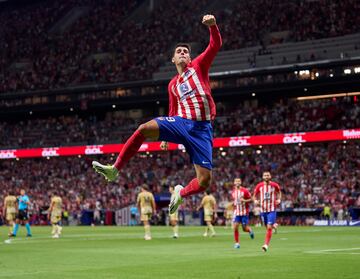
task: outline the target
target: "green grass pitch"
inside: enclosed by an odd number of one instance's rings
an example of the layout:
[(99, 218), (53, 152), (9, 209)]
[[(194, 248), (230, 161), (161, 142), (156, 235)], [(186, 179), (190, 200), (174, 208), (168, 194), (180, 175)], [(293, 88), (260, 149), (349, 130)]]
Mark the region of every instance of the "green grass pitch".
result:
[(203, 238), (203, 227), (180, 227), (180, 239), (172, 239), (170, 227), (152, 227), (153, 241), (143, 241), (143, 227), (64, 227), (62, 239), (50, 239), (50, 227), (32, 227), (34, 237), (25, 239), (25, 227), (20, 228), (18, 237), (9, 244), (5, 244), (7, 227), (0, 227), (1, 242), (0, 247), (0, 278), (53, 279), (98, 278), (102, 279), (119, 278), (152, 278), (156, 279), (201, 278), (233, 279), (272, 278), (280, 279), (299, 278), (303, 279), (310, 278), (328, 279), (333, 278), (360, 278), (360, 228), (352, 227), (280, 227), (278, 234), (273, 235), (269, 251), (265, 254), (261, 249), (265, 232), (265, 228), (255, 228), (255, 239), (251, 240), (247, 234), (240, 233), (241, 250), (233, 249), (233, 239), (231, 230), (216, 226), (217, 236), (213, 238)]

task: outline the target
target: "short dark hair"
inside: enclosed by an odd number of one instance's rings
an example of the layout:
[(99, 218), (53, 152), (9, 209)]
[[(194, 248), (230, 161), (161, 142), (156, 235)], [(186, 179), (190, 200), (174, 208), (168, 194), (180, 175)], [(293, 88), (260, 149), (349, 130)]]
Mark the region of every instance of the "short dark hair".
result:
[(186, 43), (179, 42), (181, 43), (177, 43), (173, 51), (174, 54), (175, 52), (175, 50), (179, 47), (184, 47), (188, 49), (189, 53), (191, 53), (191, 48), (190, 44)]

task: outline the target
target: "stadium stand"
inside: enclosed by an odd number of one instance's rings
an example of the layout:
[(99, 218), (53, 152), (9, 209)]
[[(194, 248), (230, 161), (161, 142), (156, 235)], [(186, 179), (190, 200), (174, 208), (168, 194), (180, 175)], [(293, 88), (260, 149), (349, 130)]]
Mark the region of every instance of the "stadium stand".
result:
[[(1, 50), (0, 69), (1, 78), (0, 92), (58, 88), (89, 83), (109, 83), (142, 79), (168, 77), (169, 73), (156, 73), (157, 69), (167, 61), (171, 55), (171, 48), (175, 42), (182, 41), (193, 42), (195, 49), (200, 50), (207, 42), (207, 34), (199, 20), (201, 14), (210, 9), (218, 16), (224, 39), (223, 50), (232, 50), (220, 54), (216, 63), (217, 71), (250, 67), (258, 67), (331, 58), (351, 57), (359, 54), (359, 47), (356, 42), (358, 35), (344, 36), (358, 32), (359, 26), (359, 3), (354, 0), (339, 1), (328, 6), (326, 1), (298, 1), (276, 2), (267, 0), (245, 1), (227, 1), (219, 7), (216, 1), (205, 0), (199, 1), (167, 1), (166, 7), (171, 7), (164, 14), (164, 5), (159, 4), (139, 19), (133, 16), (140, 8), (144, 9), (148, 1), (107, 1), (71, 1), (52, 1), (50, 5), (45, 1), (31, 7), (4, 10), (0, 20), (1, 26), (6, 26), (1, 32), (4, 37), (5, 47)], [(179, 33), (179, 26), (183, 26), (183, 18), (175, 15), (184, 10), (191, 10), (192, 14), (187, 16), (187, 22), (191, 23)], [(236, 58), (232, 66), (228, 66), (226, 61)], [(8, 24), (14, 20), (18, 20), (16, 25)], [(65, 25), (70, 21), (69, 16), (73, 19), (72, 24)], [(264, 9), (256, 9), (257, 5), (261, 5)], [(345, 44), (341, 52), (339, 46)], [(168, 70), (168, 66), (159, 70)], [(320, 40), (328, 37), (332, 39)], [(248, 47), (242, 50), (233, 50)], [(58, 29), (63, 31), (55, 33)]]

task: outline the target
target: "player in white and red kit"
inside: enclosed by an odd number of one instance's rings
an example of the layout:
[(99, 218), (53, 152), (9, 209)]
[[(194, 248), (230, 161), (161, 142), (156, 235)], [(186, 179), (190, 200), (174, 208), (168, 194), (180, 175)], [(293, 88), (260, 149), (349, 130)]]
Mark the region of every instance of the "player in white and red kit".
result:
[(234, 248), (240, 249), (239, 232), (239, 224), (242, 223), (242, 228), (244, 232), (248, 232), (251, 238), (254, 239), (254, 234), (252, 230), (249, 225), (249, 204), (252, 200), (251, 194), (249, 190), (242, 186), (241, 178), (234, 178), (234, 187), (232, 193), (232, 197), (234, 205), (234, 213), (233, 226), (235, 243)]
[[(280, 204), (281, 200), (281, 193), (280, 186), (276, 183), (271, 181), (271, 176), (270, 172), (266, 171), (263, 174), (263, 182), (258, 183), (255, 188), (253, 197), (255, 204), (260, 204), (261, 210), (261, 217), (267, 229), (264, 246), (263, 244), (262, 248), (264, 252), (268, 251), (268, 246), (272, 236), (272, 229), (274, 228), (274, 224), (276, 224), (276, 206)], [(260, 196), (260, 200), (257, 199), (258, 196)]]
[(168, 86), (169, 102), (169, 117), (159, 117), (139, 126), (132, 136), (128, 139), (120, 153), (114, 165), (103, 165), (95, 161), (93, 163), (94, 169), (99, 173), (105, 176), (106, 180), (111, 181), (115, 180), (119, 172), (129, 160), (129, 159), (135, 155), (145, 139), (150, 140), (162, 140), (161, 148), (167, 150), (168, 146), (168, 142), (183, 144), (189, 154), (196, 171), (196, 177), (185, 187), (177, 185), (174, 190), (174, 194), (169, 206), (170, 214), (174, 213), (182, 202), (182, 199), (191, 195), (202, 192), (210, 185), (212, 176), (212, 126), (210, 121), (214, 120), (216, 113), (216, 109), (214, 101), (212, 97), (209, 78), (209, 69), (214, 59), (222, 44), (220, 33), (213, 15), (205, 15), (202, 20), (202, 23), (209, 28), (210, 37), (210, 41), (206, 49), (198, 56), (193, 61), (190, 56), (190, 45), (180, 43), (176, 46), (173, 54), (172, 61), (175, 65), (178, 73), (170, 82)]

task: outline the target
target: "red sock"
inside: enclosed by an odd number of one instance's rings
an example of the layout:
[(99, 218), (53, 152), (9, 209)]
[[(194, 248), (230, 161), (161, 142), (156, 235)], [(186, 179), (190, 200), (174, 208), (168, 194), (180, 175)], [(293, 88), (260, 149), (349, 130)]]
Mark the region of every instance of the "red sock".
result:
[(190, 181), (188, 185), (180, 191), (180, 196), (184, 198), (195, 194), (200, 193), (206, 190), (206, 188), (205, 187), (201, 187), (198, 182), (197, 178), (194, 178), (194, 179)]
[(117, 170), (120, 170), (129, 160), (129, 159), (135, 155), (141, 146), (145, 139), (144, 135), (138, 130), (136, 130), (133, 134), (126, 142), (123, 148), (118, 156), (116, 161), (114, 165)]
[(272, 235), (272, 228), (269, 229), (268, 227), (265, 239), (265, 244), (268, 245), (271, 239)]
[(234, 232), (234, 238), (236, 243), (239, 243), (239, 232), (240, 231), (236, 230)]

